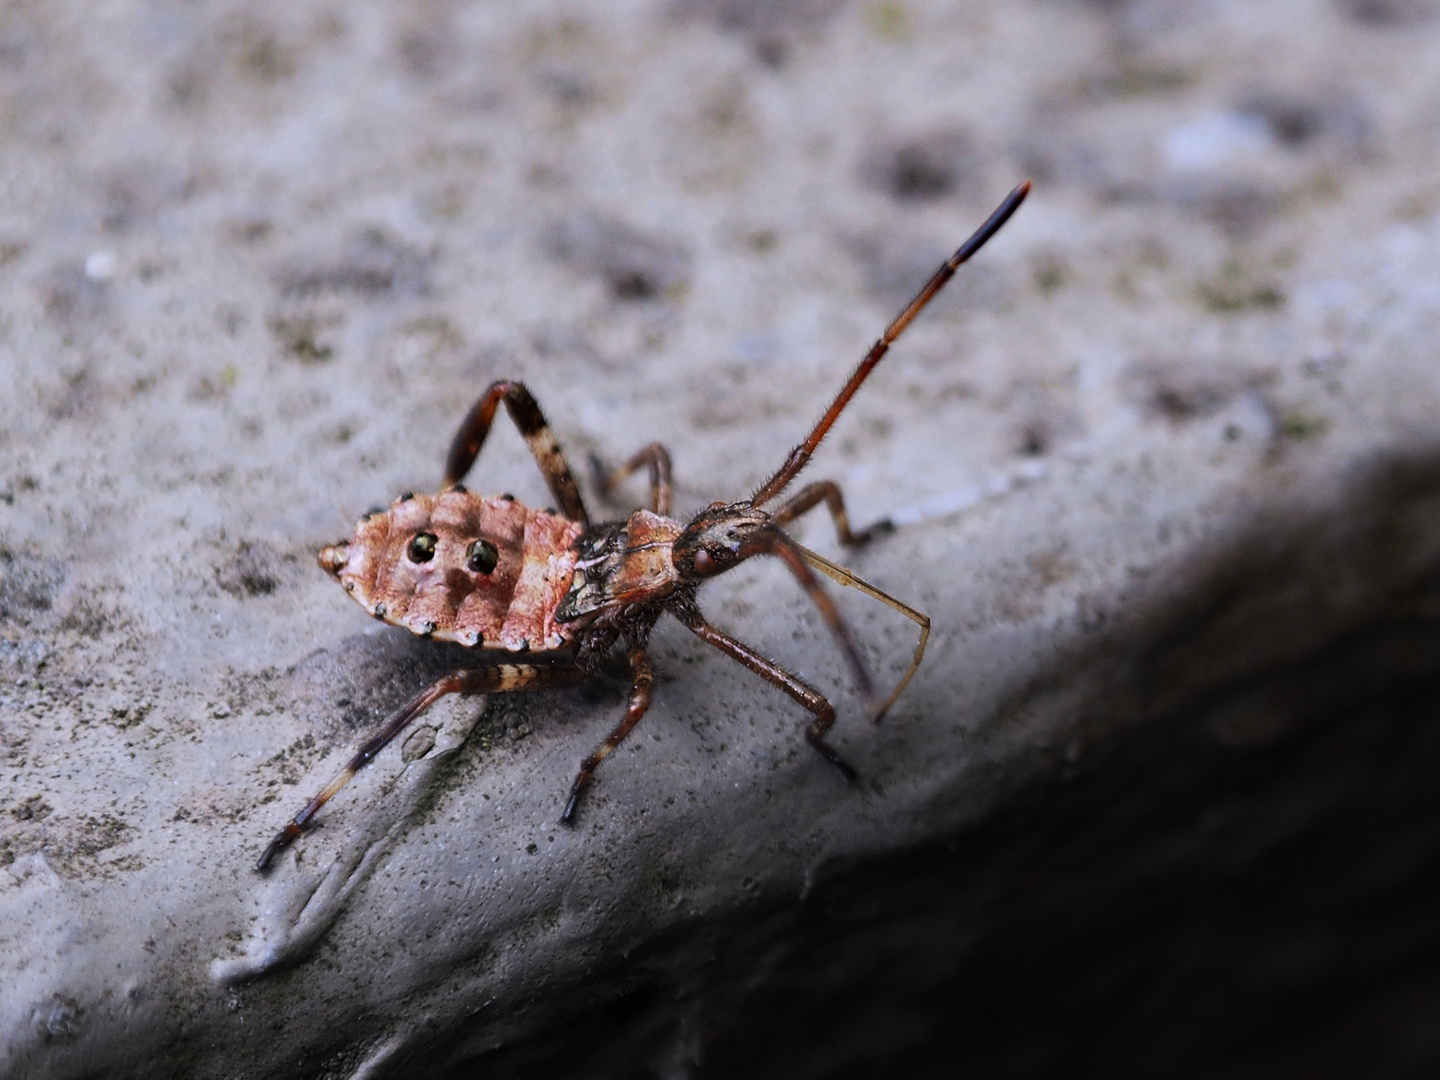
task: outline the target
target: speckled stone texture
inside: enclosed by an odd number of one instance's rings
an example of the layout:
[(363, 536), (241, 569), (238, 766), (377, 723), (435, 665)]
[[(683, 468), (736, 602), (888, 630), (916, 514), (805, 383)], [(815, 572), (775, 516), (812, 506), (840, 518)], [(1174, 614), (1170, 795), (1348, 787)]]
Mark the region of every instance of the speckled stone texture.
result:
[[(0, 1075), (6, 1078), (1035, 1075), (1424, 1075), (1438, 1067), (1440, 618), (1440, 8), (1430, 0), (965, 0), (653, 0), (611, 3), (36, 3), (0, 9)], [(618, 461), (654, 438), (673, 450), (680, 511), (748, 492), (777, 465), (895, 310), (1018, 179), (1037, 182), (1023, 210), (912, 329), (852, 406), (807, 475), (841, 482), (857, 524), (890, 514), (902, 527), (860, 553), (840, 553), (822, 513), (796, 535), (933, 617), (929, 660), (882, 726), (870, 727), (822, 623), (774, 562), (746, 566), (701, 593), (711, 619), (830, 692), (840, 713), (834, 741), (863, 777), (850, 788), (803, 743), (803, 711), (670, 621), (657, 629), (652, 713), (602, 769), (574, 830), (557, 824), (573, 770), (619, 718), (624, 683), (444, 704), (358, 778), (266, 878), (250, 868), (263, 846), (390, 708), (469, 655), (370, 621), (313, 562), (366, 508), (437, 484), (451, 430), (490, 379), (524, 378), (573, 460)], [(839, 597), (872, 666), (893, 681), (911, 656), (914, 626), (854, 594)], [(502, 419), (469, 484), (548, 504), (522, 443)], [(636, 481), (600, 516), (617, 517), (644, 496)]]

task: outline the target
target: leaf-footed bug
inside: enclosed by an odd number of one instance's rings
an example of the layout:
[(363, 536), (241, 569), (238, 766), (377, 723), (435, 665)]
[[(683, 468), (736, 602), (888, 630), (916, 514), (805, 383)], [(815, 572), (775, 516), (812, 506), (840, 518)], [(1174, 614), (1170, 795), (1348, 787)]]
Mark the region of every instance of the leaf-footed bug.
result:
[[(577, 684), (596, 671), (616, 642), (624, 643), (632, 680), (626, 712), (608, 738), (583, 762), (560, 818), (570, 824), (595, 770), (644, 716), (654, 681), (647, 650), (650, 631), (663, 613), (669, 612), (694, 634), (782, 690), (814, 716), (805, 733), (810, 744), (850, 780), (856, 775), (824, 739), (836, 716), (833, 707), (815, 688), (706, 621), (695, 600), (699, 585), (758, 554), (780, 558), (815, 604), (848, 663), (872, 719), (879, 721), (923, 660), (929, 618), (795, 542), (780, 527), (824, 502), (843, 545), (859, 545), (891, 527), (887, 519), (858, 532), (851, 530), (838, 486), (828, 480), (808, 484), (771, 512), (762, 509), (787, 489), (890, 346), (962, 265), (1001, 228), (1029, 193), (1029, 181), (1018, 185), (979, 229), (944, 263), (885, 330), (803, 442), (751, 497), (731, 503), (714, 502), (685, 523), (670, 517), (671, 461), (661, 444), (650, 443), (600, 482), (604, 492), (641, 467), (650, 473), (651, 507), (635, 510), (625, 521), (592, 524), (569, 467), (532, 394), (519, 382), (499, 381), (490, 386), (469, 412), (452, 442), (439, 494), (408, 494), (359, 520), (350, 539), (321, 549), (318, 563), (376, 618), (426, 637), (476, 648), (551, 655), (459, 670), (439, 679), (390, 716), (336, 777), (277, 834), (256, 863), (261, 872), (301, 835), (322, 807), (412, 721), (447, 695), (530, 690)], [(911, 665), (887, 698), (880, 699), (843, 619), (812, 570), (882, 601), (918, 623), (921, 633)], [(462, 487), (502, 403), (524, 437), (561, 512), (531, 510), (507, 496), (476, 496)]]

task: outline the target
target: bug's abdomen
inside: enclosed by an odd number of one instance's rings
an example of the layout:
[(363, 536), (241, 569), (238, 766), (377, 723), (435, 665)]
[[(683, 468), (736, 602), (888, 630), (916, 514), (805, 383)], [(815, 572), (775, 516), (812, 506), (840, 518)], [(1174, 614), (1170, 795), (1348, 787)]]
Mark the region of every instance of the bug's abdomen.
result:
[(461, 489), (435, 495), (410, 495), (360, 520), (350, 541), (323, 549), (318, 560), (373, 616), (421, 635), (474, 647), (545, 650), (558, 648), (568, 640), (564, 628), (554, 621), (555, 610), (570, 585), (575, 568), (574, 542), (582, 526), (555, 514), (532, 510), (508, 498), (476, 496)]

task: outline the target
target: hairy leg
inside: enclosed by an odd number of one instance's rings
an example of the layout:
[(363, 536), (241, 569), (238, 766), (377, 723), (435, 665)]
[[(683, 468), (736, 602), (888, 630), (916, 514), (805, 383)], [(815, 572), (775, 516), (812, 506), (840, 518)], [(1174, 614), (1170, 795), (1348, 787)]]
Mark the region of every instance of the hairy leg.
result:
[(670, 454), (662, 444), (657, 442), (648, 444), (631, 457), (625, 464), (607, 473), (599, 457), (591, 457), (602, 495), (608, 496), (615, 486), (641, 467), (648, 466), (651, 491), (651, 510), (658, 515), (668, 516), (670, 512), (672, 471)]
[(824, 736), (835, 721), (835, 710), (826, 698), (810, 685), (736, 639), (708, 624), (697, 612), (684, 617), (685, 625), (702, 640), (720, 650), (786, 693), (810, 712), (815, 717), (806, 730), (807, 741), (849, 780), (856, 779), (856, 773), (825, 740)]
[(785, 524), (808, 512), (823, 501), (831, 513), (840, 543), (849, 546), (858, 546), (881, 534), (892, 532), (895, 528), (888, 518), (881, 519), (857, 533), (851, 530), (842, 495), (837, 485), (829, 480), (808, 484), (776, 510), (771, 519), (777, 525)]
[(256, 863), (256, 870), (264, 872), (277, 854), (289, 847), (304, 831), (321, 808), (406, 727), (444, 697), (454, 694), (469, 694), (542, 689), (576, 684), (587, 676), (579, 666), (564, 663), (552, 665), (528, 664), (501, 664), (454, 672), (436, 681), (391, 715), (374, 735), (364, 743), (339, 774), (318, 794), (275, 837)]
[(457, 486), (475, 462), (492, 425), (499, 404), (503, 401), (512, 419), (526, 441), (562, 513), (567, 517), (588, 527), (589, 517), (565, 458), (534, 398), (521, 382), (497, 381), (490, 386), (475, 404), (457, 431), (447, 457), (443, 489), (448, 490)]
[(573, 783), (561, 820), (568, 824), (572, 823), (582, 794), (590, 783), (596, 768), (619, 744), (631, 731), (648, 710), (653, 687), (653, 675), (648, 656), (643, 646), (632, 644), (627, 654), (632, 671), (632, 686), (626, 711), (620, 722), (610, 735), (583, 763)]

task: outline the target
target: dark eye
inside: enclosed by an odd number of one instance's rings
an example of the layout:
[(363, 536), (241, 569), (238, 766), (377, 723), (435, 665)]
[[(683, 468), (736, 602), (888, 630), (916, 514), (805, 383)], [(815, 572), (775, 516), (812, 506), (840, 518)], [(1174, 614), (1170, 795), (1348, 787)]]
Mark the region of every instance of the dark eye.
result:
[(434, 557), (437, 546), (437, 537), (432, 533), (422, 532), (415, 535), (410, 542), (407, 549), (407, 554), (410, 560), (417, 563), (429, 562)]
[(488, 575), (494, 570), (498, 562), (498, 550), (495, 545), (488, 541), (483, 539), (473, 541), (468, 547), (466, 553), (466, 567), (473, 572)]
[(717, 565), (710, 553), (703, 548), (696, 551), (694, 558), (694, 566), (696, 571), (703, 574), (713, 573), (716, 569)]

